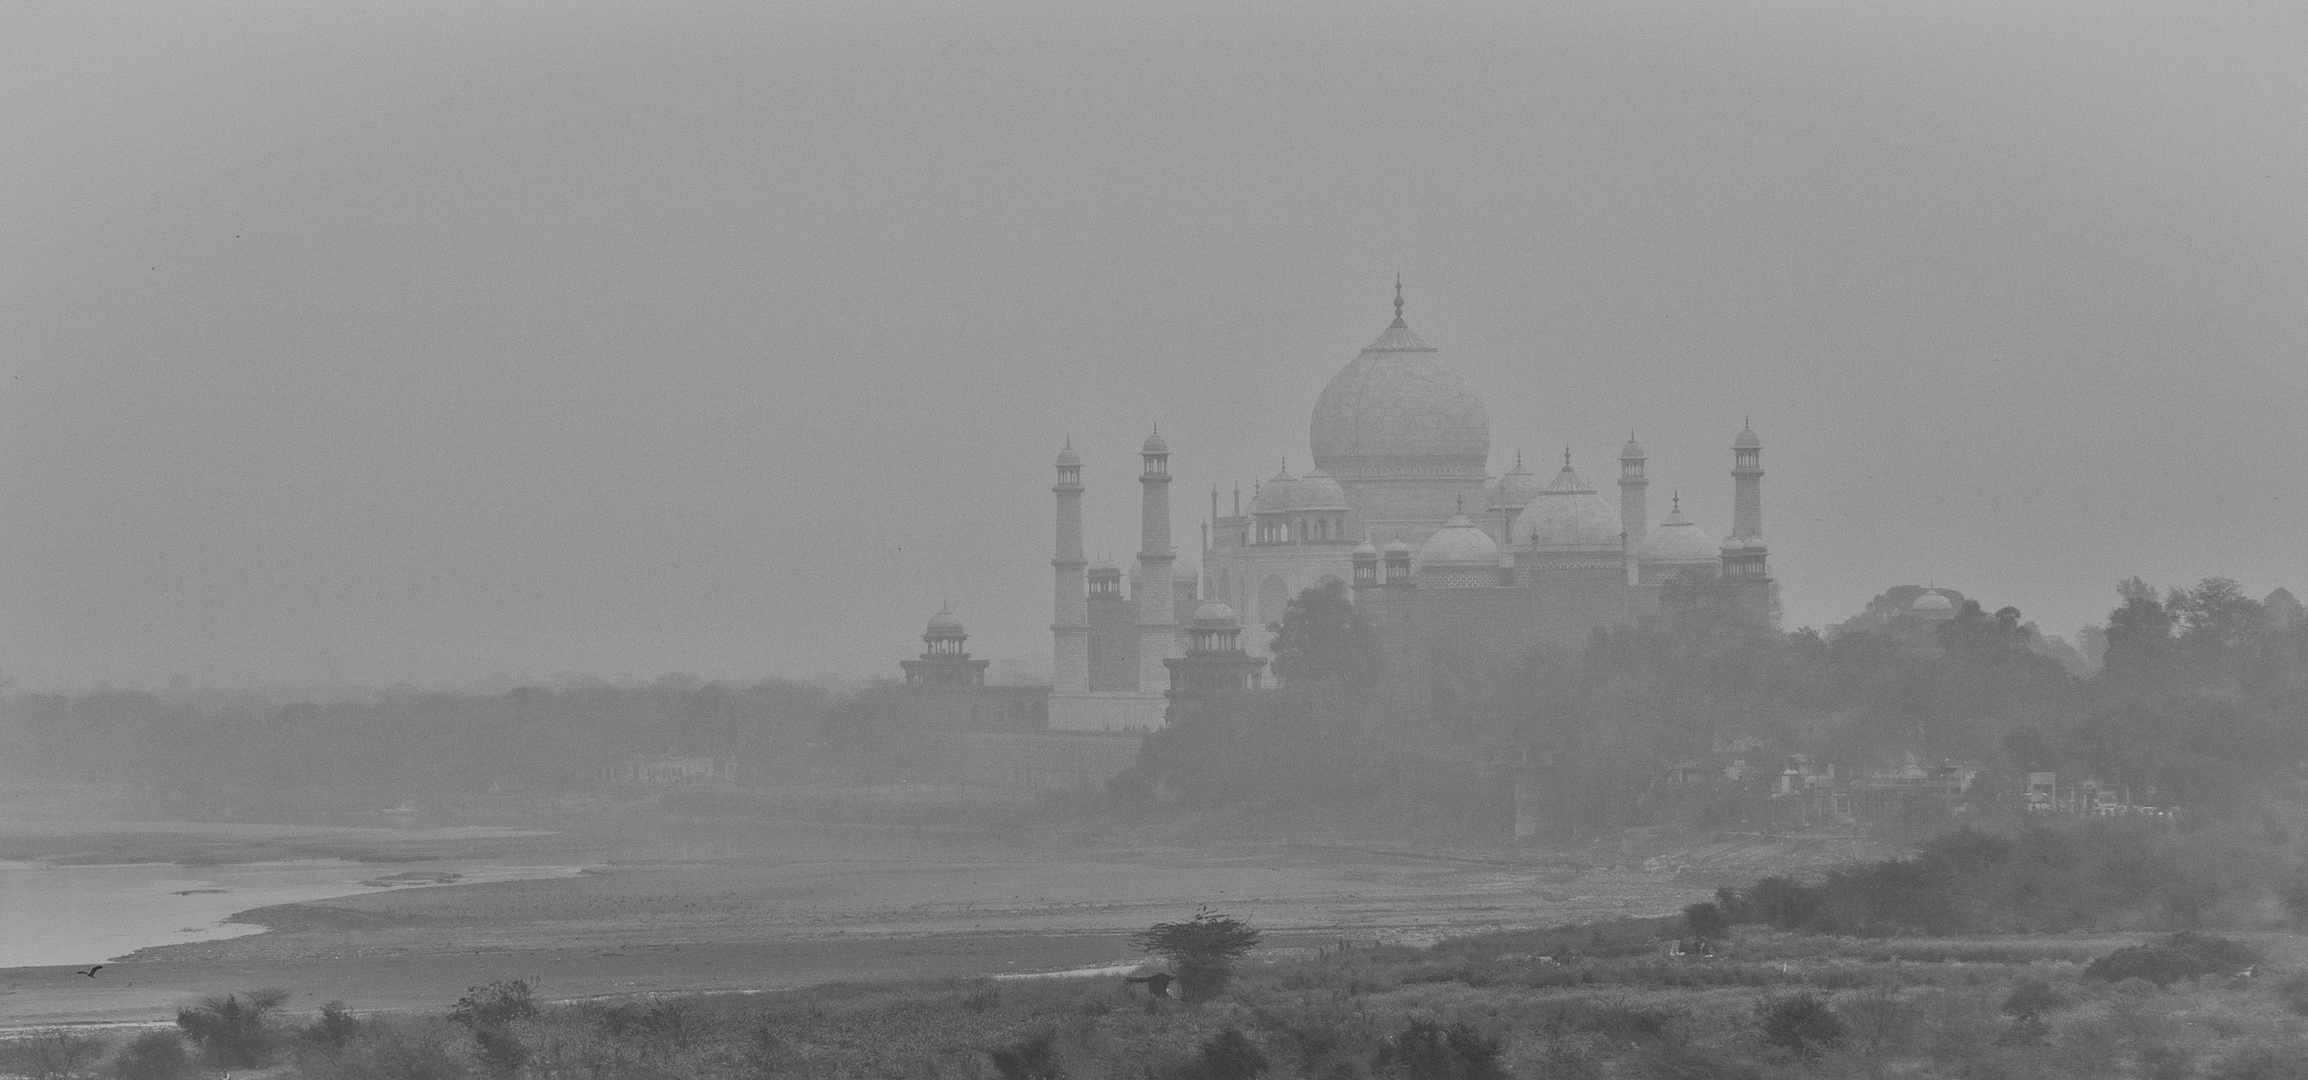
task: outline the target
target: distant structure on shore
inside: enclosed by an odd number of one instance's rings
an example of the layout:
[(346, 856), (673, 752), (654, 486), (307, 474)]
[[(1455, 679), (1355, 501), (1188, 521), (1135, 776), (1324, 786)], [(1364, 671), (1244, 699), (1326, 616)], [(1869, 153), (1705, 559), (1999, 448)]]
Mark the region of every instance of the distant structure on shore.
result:
[[(1310, 428), (1312, 468), (1300, 477), (1284, 469), (1255, 489), (1247, 510), (1237, 489), (1228, 513), (1213, 489), (1199, 567), (1179, 559), (1172, 542), (1170, 446), (1157, 429), (1140, 448), (1141, 538), (1126, 595), (1121, 567), (1085, 558), (1083, 460), (1069, 442), (1057, 457), (1050, 727), (1067, 731), (1144, 732), (1164, 725), (1168, 690), (1207, 665), (1176, 665), (1217, 639), (1217, 619), (1232, 620), (1240, 657), (1267, 650), (1273, 624), (1301, 590), (1339, 581), (1370, 614), (1390, 667), (1422, 671), (1439, 651), (1462, 657), (1518, 655), (1543, 641), (1577, 641), (1598, 627), (1631, 624), (1657, 610), (1670, 581), (1694, 585), (1688, 596), (1757, 618), (1769, 617), (1772, 587), (1762, 526), (1761, 440), (1748, 425), (1733, 440), (1734, 521), (1720, 543), (1683, 515), (1676, 496), (1664, 521), (1650, 526), (1645, 452), (1632, 436), (1620, 450), (1617, 509), (1574, 471), (1568, 449), (1559, 473), (1543, 486), (1519, 459), (1504, 475), (1489, 476), (1490, 424), (1484, 405), (1407, 325), (1399, 280), (1392, 323), (1329, 381), (1316, 400)], [(1258, 685), (1256, 665), (1230, 664), (1224, 678)]]

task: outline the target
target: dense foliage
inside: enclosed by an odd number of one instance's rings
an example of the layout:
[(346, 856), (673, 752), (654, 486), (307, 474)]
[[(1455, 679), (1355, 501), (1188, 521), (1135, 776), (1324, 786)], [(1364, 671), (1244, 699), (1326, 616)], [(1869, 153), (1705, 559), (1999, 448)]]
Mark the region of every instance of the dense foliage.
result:
[(1261, 935), (1244, 920), (1200, 908), (1187, 920), (1159, 923), (1132, 936), (1133, 946), (1169, 961), (1185, 1002), (1194, 1003), (1208, 1000), (1225, 991), (1241, 958), (1257, 945)]
[(2308, 759), (2308, 616), (2284, 589), (2254, 601), (2234, 582), (2214, 577), (2191, 589), (2161, 590), (2125, 581), (2107, 626), (2084, 636), (2103, 661), (2039, 632), (2017, 609), (1962, 599), (1944, 621), (1909, 616), (1921, 586), (1893, 587), (1829, 633), (1785, 631), (1707, 604), (1700, 586), (1672, 582), (1656, 615), (1633, 627), (1599, 630), (1575, 649), (1545, 646), (1517, 655), (1448, 654), (1417, 676), (1382, 680), (1376, 636), (1339, 586), (1303, 592), (1274, 627), (1284, 689), (1239, 705), (1230, 719), (1203, 715), (1157, 735), (1117, 792), (1135, 798), (1166, 790), (1188, 805), (1277, 809), (1353, 804), (1450, 819), (1462, 833), (1504, 829), (1496, 806), (1512, 772), (1533, 777), (1547, 828), (1572, 835), (1664, 821), (1702, 828), (1756, 822), (1766, 803), (1758, 782), (1725, 778), (1661, 786), (1666, 767), (1687, 761), (1699, 775), (1720, 777), (1735, 758), (1772, 777), (1786, 754), (1860, 771), (1917, 762), (1964, 761), (1981, 770), (1971, 809), (2007, 808), (2029, 772), (2056, 771), (2067, 785), (2088, 777), (2131, 793), (2131, 801), (2217, 815), (2243, 806), (2257, 785), (2288, 781)]
[(1923, 842), (1914, 855), (1840, 867), (1809, 881), (1771, 875), (1741, 890), (1724, 889), (1717, 904), (1731, 920), (1792, 930), (1860, 935), (2037, 932), (2164, 926), (2195, 927), (2221, 921), (2247, 921), (2269, 896), (2290, 853), (2253, 829), (2207, 831), (2185, 836), (2139, 822), (2115, 820), (2021, 829), (2005, 835), (1967, 827)]

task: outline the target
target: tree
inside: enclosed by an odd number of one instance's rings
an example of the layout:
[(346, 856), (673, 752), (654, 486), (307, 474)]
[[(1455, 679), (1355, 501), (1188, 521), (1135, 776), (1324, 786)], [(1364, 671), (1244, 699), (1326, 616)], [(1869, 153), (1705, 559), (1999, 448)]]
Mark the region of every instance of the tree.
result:
[(1243, 920), (1218, 914), (1203, 906), (1189, 920), (1156, 924), (1132, 937), (1134, 946), (1169, 960), (1180, 987), (1182, 1000), (1190, 1004), (1208, 1000), (1223, 992), (1231, 980), (1237, 961), (1257, 945), (1261, 934)]
[(110, 1067), (112, 1075), (120, 1080), (179, 1080), (192, 1074), (192, 1064), (186, 1052), (183, 1039), (177, 1032), (165, 1030), (146, 1031), (130, 1040), (116, 1056)]
[(1758, 1024), (1764, 1042), (1803, 1057), (1816, 1057), (1820, 1051), (1842, 1045), (1849, 1037), (1849, 1026), (1818, 996), (1805, 992), (1766, 1000), (1757, 1006)]
[(177, 1025), (213, 1064), (226, 1068), (248, 1068), (260, 1065), (270, 1056), (274, 1041), (267, 1024), (271, 1014), (290, 997), (286, 990), (265, 989), (246, 992), (245, 1000), (239, 995), (212, 996), (178, 1013)]
[(451, 1007), (449, 1019), (468, 1028), (474, 1037), (485, 1070), (492, 1076), (508, 1080), (517, 1077), (531, 1052), (510, 1026), (514, 1021), (532, 1018), (536, 1013), (530, 985), (524, 980), (505, 980), (471, 988)]
[(1382, 1075), (1403, 1077), (1409, 1080), (1502, 1080), (1506, 1075), (1496, 1062), (1500, 1052), (1499, 1040), (1486, 1036), (1468, 1023), (1456, 1022), (1446, 1028), (1435, 1020), (1421, 1018), (1414, 1021), (1380, 1045), (1372, 1062)]
[(1686, 930), (1695, 938), (1706, 941), (1717, 940), (1728, 936), (1732, 923), (1723, 910), (1715, 902), (1703, 901), (1686, 906), (1683, 910)]
[(2263, 605), (2245, 595), (2236, 581), (2225, 577), (2206, 578), (2193, 590), (2173, 589), (2165, 605), (2180, 627), (2179, 641), (2192, 650), (2214, 655), (2241, 642), (2263, 620)]
[(1302, 591), (1288, 606), (1281, 621), (1269, 624), (1269, 630), (1276, 635), (1270, 647), (1275, 674), (1286, 685), (1314, 681), (1328, 681), (1345, 687), (1366, 688), (1377, 681), (1378, 637), (1367, 616), (1348, 599), (1345, 583), (1334, 581)]
[(2119, 583), (2118, 590), (2123, 605), (2111, 612), (2105, 633), (2106, 649), (2103, 660), (2104, 668), (2108, 673), (2153, 678), (2162, 674), (2168, 663), (2175, 620), (2152, 586), (2135, 577)]

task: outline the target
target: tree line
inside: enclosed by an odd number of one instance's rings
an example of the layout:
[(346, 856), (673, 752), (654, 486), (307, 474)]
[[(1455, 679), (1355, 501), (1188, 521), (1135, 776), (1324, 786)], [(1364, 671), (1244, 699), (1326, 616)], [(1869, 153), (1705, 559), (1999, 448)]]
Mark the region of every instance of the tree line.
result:
[(830, 694), (820, 687), (775, 679), (742, 686), (673, 674), (638, 687), (581, 683), (558, 687), (519, 687), (499, 695), (391, 689), (357, 702), (276, 701), (262, 696), (101, 690), (75, 695), (23, 694), (0, 701), (0, 759), (21, 776), (97, 782), (136, 782), (192, 791), (215, 789), (274, 791), (311, 787), (343, 790), (477, 792), (511, 785), (552, 791), (597, 781), (602, 770), (631, 755), (674, 753), (770, 765), (797, 754), (825, 713)]
[(2132, 787), (2135, 800), (2212, 811), (2235, 808), (2266, 783), (2287, 782), (2308, 759), (2308, 617), (2285, 589), (2255, 601), (2235, 581), (2212, 577), (2191, 588), (2156, 589), (2136, 579), (2123, 582), (2105, 628), (2084, 635), (2085, 649), (2045, 636), (2016, 608), (1962, 598), (1947, 619), (1919, 619), (1909, 609), (1923, 587), (1894, 587), (1837, 627), (1789, 631), (1692, 600), (1702, 585), (1670, 585), (1658, 615), (1633, 626), (1598, 630), (1574, 647), (1542, 646), (1505, 661), (1440, 656), (1423, 672), (1388, 671), (1377, 633), (1340, 585), (1303, 592), (1273, 629), (1278, 691), (1237, 702), (1233, 719), (1205, 715), (1153, 737), (1139, 766), (1116, 785), (1126, 799), (1172, 794), (1195, 805), (1394, 805), (1430, 816), (1463, 806), (1468, 827), (1501, 828), (1465, 766), (1490, 761), (1498, 784), (1516, 769), (1537, 770), (1548, 822), (1576, 833), (1678, 817), (1687, 825), (1726, 825), (1754, 807), (1753, 784), (1662, 786), (1663, 771), (1681, 761), (1714, 770), (1741, 756), (1775, 774), (1784, 755), (1798, 753), (1851, 770), (1890, 767), (1907, 760), (1976, 762), (1980, 799), (2024, 786), (2026, 772), (2051, 771)]

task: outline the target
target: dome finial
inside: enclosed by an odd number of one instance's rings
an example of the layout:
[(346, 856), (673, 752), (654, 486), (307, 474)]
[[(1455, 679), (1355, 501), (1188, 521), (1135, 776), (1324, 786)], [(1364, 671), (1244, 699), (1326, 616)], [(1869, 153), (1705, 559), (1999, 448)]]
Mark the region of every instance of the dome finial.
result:
[(1564, 461), (1564, 466), (1567, 470), (1571, 465), (1571, 449), (1567, 444), (1563, 455)]
[(1394, 297), (1395, 317), (1392, 326), (1401, 327), (1407, 326), (1403, 316), (1404, 305), (1402, 279), (1398, 271)]
[(1455, 512), (1463, 515), (1463, 492), (1456, 496), (1455, 505)]
[(1672, 494), (1671, 499), (1671, 512), (1679, 515), (1679, 491)]

